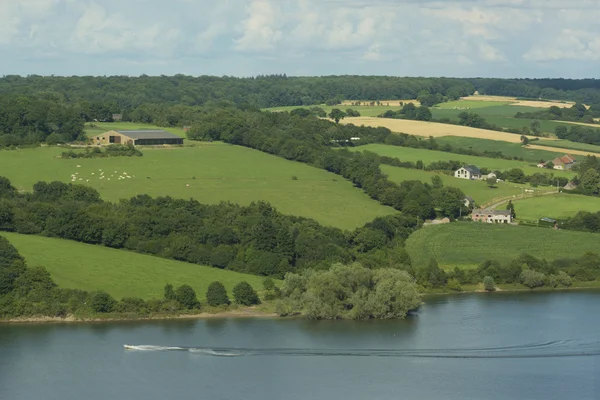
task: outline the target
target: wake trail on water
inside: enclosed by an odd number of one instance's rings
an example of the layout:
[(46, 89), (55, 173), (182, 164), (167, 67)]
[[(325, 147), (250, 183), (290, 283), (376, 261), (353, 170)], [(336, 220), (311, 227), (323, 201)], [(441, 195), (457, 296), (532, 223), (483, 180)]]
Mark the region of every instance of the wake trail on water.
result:
[(562, 340), (510, 346), (495, 347), (465, 348), (415, 349), (312, 349), (290, 348), (220, 348), (173, 346), (136, 345), (127, 345), (125, 349), (135, 351), (179, 351), (208, 356), (225, 357), (260, 356), (292, 356), (335, 357), (391, 357), (422, 358), (453, 358), (476, 359), (539, 358), (578, 357), (600, 356), (600, 341), (592, 342), (587, 342), (571, 340)]

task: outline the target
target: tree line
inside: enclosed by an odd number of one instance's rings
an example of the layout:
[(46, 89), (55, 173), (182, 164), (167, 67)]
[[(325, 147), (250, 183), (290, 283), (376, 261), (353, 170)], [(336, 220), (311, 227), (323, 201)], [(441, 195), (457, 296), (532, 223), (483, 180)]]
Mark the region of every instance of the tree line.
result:
[(572, 125), (568, 127), (564, 125), (560, 125), (555, 128), (555, 133), (557, 138), (562, 139), (569, 140), (575, 142), (597, 145), (600, 145), (600, 129), (588, 126), (576, 125)]
[(312, 116), (302, 117), (288, 113), (245, 112), (237, 109), (230, 109), (214, 114), (208, 114), (188, 131), (188, 138), (195, 140), (218, 140), (255, 149), (291, 160), (302, 162), (342, 176), (360, 188), (372, 198), (384, 205), (390, 206), (408, 216), (418, 217), (422, 219), (440, 216), (455, 217), (460, 215), (464, 197), (464, 193), (458, 189), (449, 187), (434, 188), (419, 181), (407, 181), (397, 184), (389, 181), (380, 168), (380, 159), (374, 154), (355, 152), (331, 148), (350, 145), (354, 142), (351, 138), (359, 138), (358, 143), (380, 143), (393, 134), (386, 128), (359, 127), (352, 125), (339, 125)]
[(577, 103), (568, 108), (561, 108), (556, 106), (552, 106), (547, 109), (531, 112), (518, 112), (515, 116), (515, 118), (524, 118), (544, 120), (556, 120), (580, 122), (593, 123), (595, 117), (600, 117), (600, 104), (595, 104), (588, 109), (584, 104)]
[(333, 263), (359, 261), (367, 265), (411, 265), (402, 242), (420, 225), (416, 218), (398, 214), (379, 218), (366, 225), (351, 232), (322, 226), (313, 220), (280, 214), (267, 203), (257, 202), (245, 207), (229, 203), (205, 205), (193, 200), (177, 200), (167, 197), (153, 198), (141, 195), (115, 203), (102, 201), (95, 190), (86, 186), (53, 182), (39, 182), (34, 185), (32, 193), (18, 193), (6, 178), (0, 178), (0, 230), (20, 233), (41, 235), (151, 254), (162, 257), (258, 275), (283, 277), (286, 272), (297, 271), (307, 268), (326, 268)]
[(7, 147), (35, 145), (44, 142), (50, 144), (69, 142), (84, 138), (83, 128), (85, 123), (80, 117), (75, 106), (57, 103), (50, 100), (29, 96), (1, 95), (0, 100), (0, 149)]
[(138, 157), (143, 156), (143, 153), (137, 149), (131, 144), (123, 145), (118, 144), (114, 145), (105, 146), (103, 150), (97, 147), (91, 148), (87, 148), (83, 151), (75, 151), (71, 150), (61, 153), (61, 159), (92, 158), (96, 158), (115, 157), (124, 156), (129, 157), (136, 156)]

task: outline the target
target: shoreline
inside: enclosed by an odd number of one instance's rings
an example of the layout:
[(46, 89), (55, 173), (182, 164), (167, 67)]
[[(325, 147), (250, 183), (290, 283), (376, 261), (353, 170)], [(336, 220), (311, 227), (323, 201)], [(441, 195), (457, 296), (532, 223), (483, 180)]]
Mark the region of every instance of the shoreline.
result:
[[(98, 317), (78, 317), (71, 315), (64, 317), (36, 316), (12, 318), (13, 319), (0, 320), (0, 325), (25, 324), (62, 324), (85, 323), (125, 322), (148, 321), (177, 320), (195, 320), (229, 318), (237, 319), (250, 318), (293, 318), (298, 316), (291, 316), (281, 317), (276, 312), (263, 311), (250, 307), (216, 312), (203, 312), (192, 314), (162, 314), (146, 316), (130, 315), (124, 315), (116, 317), (107, 316), (106, 318)], [(579, 290), (593, 290), (598, 291), (600, 288), (596, 287), (574, 286), (576, 287), (525, 289), (515, 288), (505, 289), (497, 288), (492, 293), (482, 289), (468, 290), (457, 292), (452, 291), (448, 292), (427, 292), (421, 293), (421, 297), (434, 296), (442, 296), (468, 294), (499, 293), (507, 294), (525, 292), (534, 293), (545, 292), (543, 293)]]
[(13, 319), (0, 320), (0, 325), (5, 324), (27, 324), (80, 323), (126, 322), (145, 321), (176, 320), (193, 320), (224, 318), (271, 318), (280, 317), (276, 313), (261, 311), (251, 308), (244, 308), (213, 313), (207, 312), (203, 312), (192, 314), (164, 314), (145, 316), (132, 316), (108, 317), (104, 318), (100, 317), (78, 317), (71, 315), (64, 317), (36, 316), (12, 318)]

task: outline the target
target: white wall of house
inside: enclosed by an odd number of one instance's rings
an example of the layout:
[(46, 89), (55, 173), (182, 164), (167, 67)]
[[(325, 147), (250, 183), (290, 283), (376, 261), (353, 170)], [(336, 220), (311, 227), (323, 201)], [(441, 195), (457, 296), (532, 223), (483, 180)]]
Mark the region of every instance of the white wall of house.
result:
[(465, 168), (461, 168), (454, 172), (456, 173), (454, 174), (456, 178), (467, 179), (471, 179), (471, 173), (467, 170)]

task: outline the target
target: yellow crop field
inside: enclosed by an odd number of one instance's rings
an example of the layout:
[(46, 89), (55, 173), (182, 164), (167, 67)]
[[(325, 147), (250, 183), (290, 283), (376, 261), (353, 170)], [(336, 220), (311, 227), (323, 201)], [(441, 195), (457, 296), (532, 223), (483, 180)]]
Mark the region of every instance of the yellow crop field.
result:
[[(476, 101), (484, 101), (488, 102), (492, 101), (499, 102), (508, 102), (513, 106), (522, 106), (538, 108), (549, 108), (554, 106), (561, 108), (568, 108), (572, 107), (576, 103), (568, 101), (551, 100), (547, 101), (523, 100), (519, 100), (515, 97), (501, 96), (475, 95), (470, 96), (461, 98), (461, 100)], [(585, 106), (588, 108), (590, 106)]]
[(462, 126), (421, 121), (395, 119), (371, 117), (355, 117), (343, 119), (340, 123), (347, 124), (362, 125), (372, 127), (384, 127), (389, 129), (394, 132), (404, 133), (412, 135), (427, 137), (457, 136), (495, 140), (515, 143), (519, 143), (521, 135)]

